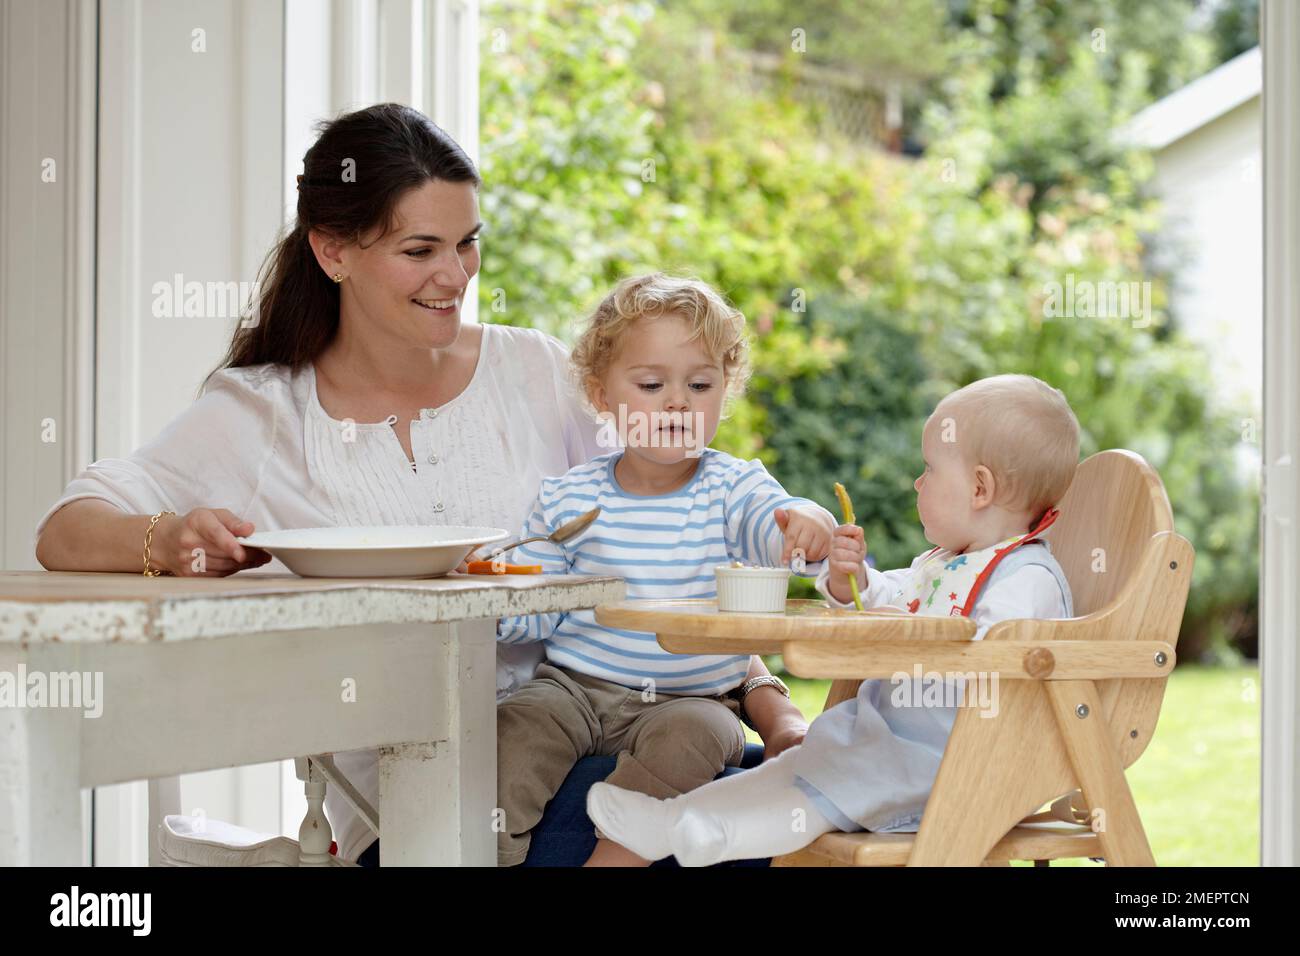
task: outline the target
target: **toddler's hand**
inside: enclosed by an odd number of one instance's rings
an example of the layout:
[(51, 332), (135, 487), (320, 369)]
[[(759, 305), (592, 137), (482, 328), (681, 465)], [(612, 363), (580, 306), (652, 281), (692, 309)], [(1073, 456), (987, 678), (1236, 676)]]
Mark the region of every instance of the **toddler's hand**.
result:
[(813, 512), (800, 508), (786, 509), (778, 508), (772, 513), (784, 536), (783, 545), (782, 564), (788, 567), (794, 549), (801, 549), (807, 561), (816, 562), (825, 559), (830, 551), (832, 526), (820, 510)]

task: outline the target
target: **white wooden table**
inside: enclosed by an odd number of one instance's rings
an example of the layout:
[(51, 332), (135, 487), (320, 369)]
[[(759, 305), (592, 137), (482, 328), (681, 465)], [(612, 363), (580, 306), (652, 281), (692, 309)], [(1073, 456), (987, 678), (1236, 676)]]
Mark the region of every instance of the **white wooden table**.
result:
[(223, 578), (148, 578), (134, 574), (3, 572), (0, 576), (0, 679), (31, 693), (31, 676), (84, 674), (102, 674), (102, 715), (93, 718), (79, 707), (0, 706), (0, 865), (78, 865), (82, 860), (81, 788), (362, 748), (380, 748), (379, 812), (384, 865), (495, 865), (496, 847), (491, 815), (496, 803), (495, 620), (501, 616), (587, 608), (624, 598), (622, 579), (590, 576), (450, 576), (438, 579), (311, 579), (247, 572)]

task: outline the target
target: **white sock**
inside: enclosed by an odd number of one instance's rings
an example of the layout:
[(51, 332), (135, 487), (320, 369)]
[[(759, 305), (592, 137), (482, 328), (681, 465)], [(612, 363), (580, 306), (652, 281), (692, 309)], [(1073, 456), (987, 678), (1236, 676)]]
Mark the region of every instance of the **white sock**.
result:
[(607, 838), (647, 860), (653, 861), (672, 855), (667, 839), (668, 829), (668, 802), (641, 793), (624, 789), (602, 782), (597, 782), (590, 787), (587, 798), (588, 817)]
[(714, 781), (670, 800), (661, 800), (601, 783), (594, 784), (588, 794), (588, 815), (606, 836), (647, 860), (657, 860), (672, 854), (682, 866), (705, 866), (729, 860), (763, 858), (794, 852), (826, 833), (837, 829), (795, 784), (790, 765), (783, 755), (758, 767)]

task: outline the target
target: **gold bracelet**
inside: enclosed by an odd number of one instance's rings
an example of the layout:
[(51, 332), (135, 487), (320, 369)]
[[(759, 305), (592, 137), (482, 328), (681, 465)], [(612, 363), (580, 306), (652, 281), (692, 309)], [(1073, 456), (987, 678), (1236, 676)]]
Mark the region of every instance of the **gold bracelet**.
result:
[(176, 512), (163, 510), (152, 516), (145, 536), (144, 555), (143, 553), (144, 566), (143, 575), (153, 577), (170, 573), (163, 570), (150, 568), (151, 539), (155, 526), (162, 516), (167, 515), (175, 516)]

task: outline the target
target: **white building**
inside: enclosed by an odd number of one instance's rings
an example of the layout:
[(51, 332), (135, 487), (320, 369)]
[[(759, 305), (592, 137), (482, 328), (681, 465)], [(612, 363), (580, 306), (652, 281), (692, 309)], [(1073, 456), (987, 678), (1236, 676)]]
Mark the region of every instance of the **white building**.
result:
[(1152, 150), (1155, 166), (1153, 188), (1162, 200), (1163, 212), (1159, 246), (1172, 268), (1171, 312), (1179, 326), (1196, 340), (1208, 346), (1214, 366), (1214, 382), (1226, 399), (1245, 398), (1253, 410), (1260, 406), (1263, 273), (1261, 163), (1261, 53), (1256, 46), (1140, 112), (1121, 132), (1125, 139)]

